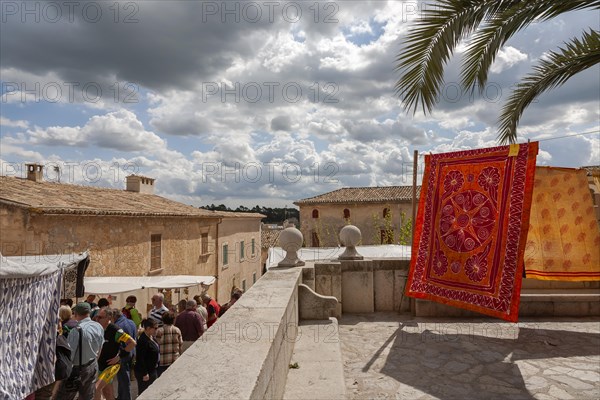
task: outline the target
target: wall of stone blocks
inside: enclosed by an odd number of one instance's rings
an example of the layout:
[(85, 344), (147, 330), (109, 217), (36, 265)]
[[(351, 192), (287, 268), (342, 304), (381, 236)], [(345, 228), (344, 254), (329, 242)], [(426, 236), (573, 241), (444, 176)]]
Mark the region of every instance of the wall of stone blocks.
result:
[(201, 233), (207, 232), (214, 250), (216, 238), (216, 220), (192, 218), (133, 217), (66, 215), (49, 215), (32, 213), (1, 207), (2, 233), (0, 245), (3, 255), (40, 255), (77, 253), (89, 249), (92, 260), (86, 276), (147, 276), (150, 272), (150, 238), (152, 234), (161, 234), (161, 270), (157, 271), (163, 275), (216, 275), (215, 253), (201, 256)]
[(383, 311), (411, 312), (410, 299), (404, 296), (405, 283), (409, 265), (409, 260), (397, 259), (376, 259), (370, 260), (335, 261), (314, 264), (315, 274), (315, 291), (321, 295), (334, 296), (341, 302), (341, 312), (350, 313), (367, 313)]
[[(218, 286), (217, 301), (222, 304), (230, 300), (231, 291), (234, 286), (242, 288), (242, 283), (245, 281), (247, 291), (253, 284), (254, 275), (258, 281), (262, 273), (261, 252), (260, 218), (224, 218), (218, 228), (219, 233), (218, 266), (218, 273), (219, 279)], [(228, 244), (228, 263), (224, 266), (223, 259), (223, 245)], [(242, 241), (244, 244), (244, 257), (241, 258), (241, 247)], [(254, 254), (252, 254), (252, 239), (255, 239)]]
[[(306, 247), (312, 247), (312, 230), (318, 231), (320, 240), (320, 247), (338, 246), (340, 229), (349, 223), (358, 227), (362, 233), (362, 245), (381, 244), (380, 230), (386, 228), (383, 213), (383, 208), (390, 208), (392, 216), (392, 225), (396, 238), (400, 228), (400, 216), (403, 211), (407, 222), (412, 216), (412, 205), (410, 201), (401, 203), (334, 204), (304, 205), (300, 206), (300, 229), (304, 237)], [(343, 210), (346, 208), (350, 210), (349, 222), (344, 219)], [(319, 218), (312, 218), (312, 213), (315, 209), (319, 211)]]

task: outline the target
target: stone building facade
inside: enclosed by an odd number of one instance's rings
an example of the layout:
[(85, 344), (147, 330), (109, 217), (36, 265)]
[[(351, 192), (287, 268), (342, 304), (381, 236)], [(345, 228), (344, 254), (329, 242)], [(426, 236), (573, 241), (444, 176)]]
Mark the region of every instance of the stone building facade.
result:
[[(340, 230), (344, 225), (351, 224), (357, 226), (362, 232), (362, 245), (389, 244), (409, 244), (412, 236), (411, 228), (412, 208), (412, 186), (390, 186), (383, 187), (344, 188), (295, 202), (300, 207), (300, 228), (304, 237), (304, 246), (309, 247), (329, 247), (338, 245), (338, 235)], [(416, 195), (418, 200), (420, 189), (419, 185)]]
[[(260, 214), (244, 214), (208, 211), (179, 203), (153, 194), (154, 179), (133, 175), (127, 178), (127, 190), (119, 190), (67, 184), (44, 182), (41, 166), (29, 167), (28, 179), (0, 176), (0, 251), (4, 256), (66, 254), (75, 253), (90, 249), (91, 262), (85, 276), (129, 276), (184, 275), (216, 276), (218, 282), (208, 291), (220, 301), (227, 301), (229, 296), (220, 296), (219, 279), (229, 280), (228, 273), (220, 274), (219, 234), (223, 234), (223, 240), (231, 242), (234, 232), (254, 238), (257, 254), (260, 249)], [(250, 283), (253, 271), (261, 271), (259, 257), (239, 265), (238, 276)]]
[(218, 252), (218, 286), (217, 301), (222, 304), (229, 301), (232, 288), (237, 287), (246, 291), (262, 276), (261, 251), (261, 214), (235, 213), (223, 218), (218, 228), (219, 245)]

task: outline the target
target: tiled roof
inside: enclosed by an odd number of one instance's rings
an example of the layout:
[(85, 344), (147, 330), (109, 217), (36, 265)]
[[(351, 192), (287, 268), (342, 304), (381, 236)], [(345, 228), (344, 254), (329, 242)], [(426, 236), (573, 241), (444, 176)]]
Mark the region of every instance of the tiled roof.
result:
[(276, 247), (279, 236), (282, 231), (282, 229), (277, 229), (273, 230), (269, 229), (265, 229), (263, 228), (261, 232), (261, 248), (267, 249), (271, 247)]
[[(9, 204), (14, 206), (28, 209), (33, 212), (48, 214), (112, 215), (135, 216), (151, 216), (162, 217), (166, 216), (215, 218), (228, 217), (239, 217), (241, 213), (215, 212), (186, 205), (157, 195), (145, 194), (123, 190), (48, 182), (37, 182), (20, 178), (0, 176), (0, 203)], [(243, 217), (265, 217), (260, 214), (243, 214)]]
[[(344, 188), (313, 197), (293, 202), (297, 205), (319, 204), (332, 203), (338, 204), (359, 203), (374, 203), (389, 202), (412, 201), (412, 186), (389, 186), (385, 187), (366, 187)], [(416, 196), (419, 197), (421, 187), (417, 186)]]
[(223, 211), (214, 211), (214, 214), (219, 217), (228, 218), (266, 218), (266, 215), (258, 213), (249, 212), (245, 212)]

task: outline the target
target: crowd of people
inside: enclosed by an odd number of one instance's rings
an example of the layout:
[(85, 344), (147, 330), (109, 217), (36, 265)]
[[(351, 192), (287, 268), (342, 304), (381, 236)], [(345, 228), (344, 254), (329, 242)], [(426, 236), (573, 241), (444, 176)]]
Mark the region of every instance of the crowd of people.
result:
[[(121, 309), (112, 308), (108, 299), (102, 298), (95, 304), (95, 295), (89, 295), (86, 301), (74, 305), (71, 299), (61, 301), (59, 316), (57, 351), (60, 345), (69, 350), (72, 371), (68, 376), (59, 378), (58, 357), (57, 362), (57, 381), (37, 391), (25, 400), (56, 399), (72, 400), (78, 395), (81, 400), (131, 400), (131, 374), (132, 368), (137, 382), (138, 394), (142, 393), (163, 373), (231, 307), (243, 294), (242, 289), (234, 288), (229, 303), (220, 305), (208, 294), (197, 295), (192, 299), (179, 301), (177, 313), (167, 307), (162, 292), (152, 295), (152, 308), (145, 319), (135, 307), (137, 300), (135, 296), (126, 297), (126, 306)], [(117, 378), (117, 395), (113, 389), (113, 380)], [(80, 378), (76, 386), (72, 382), (75, 376)]]

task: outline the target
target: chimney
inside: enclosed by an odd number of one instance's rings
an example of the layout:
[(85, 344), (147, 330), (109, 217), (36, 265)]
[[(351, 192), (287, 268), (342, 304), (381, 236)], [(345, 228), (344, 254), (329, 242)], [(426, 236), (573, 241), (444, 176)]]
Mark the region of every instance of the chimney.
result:
[(129, 191), (147, 194), (154, 194), (154, 183), (155, 179), (137, 175), (130, 175), (126, 177), (126, 190)]
[(43, 170), (44, 166), (40, 164), (34, 163), (28, 163), (27, 165), (26, 163), (27, 171), (27, 179), (36, 182), (43, 182)]

